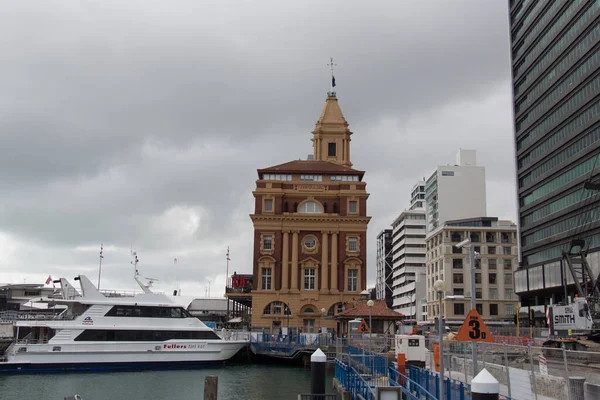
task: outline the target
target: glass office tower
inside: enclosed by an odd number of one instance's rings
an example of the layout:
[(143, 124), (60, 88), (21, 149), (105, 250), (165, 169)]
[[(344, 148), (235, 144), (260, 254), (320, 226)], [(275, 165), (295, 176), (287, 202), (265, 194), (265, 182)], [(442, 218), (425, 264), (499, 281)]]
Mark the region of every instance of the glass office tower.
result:
[(563, 288), (563, 281), (573, 282), (567, 269), (561, 267), (562, 251), (570, 251), (572, 238), (585, 239), (585, 248), (589, 250), (588, 261), (597, 277), (599, 272), (600, 228), (600, 192), (583, 187), (600, 180), (600, 0), (509, 0), (515, 128), (516, 157), (520, 234), (520, 267), (515, 273), (515, 291), (520, 297), (523, 313), (529, 307), (536, 311), (536, 320), (543, 321), (544, 308), (551, 300), (555, 303), (564, 299), (565, 294), (574, 294), (571, 287)]

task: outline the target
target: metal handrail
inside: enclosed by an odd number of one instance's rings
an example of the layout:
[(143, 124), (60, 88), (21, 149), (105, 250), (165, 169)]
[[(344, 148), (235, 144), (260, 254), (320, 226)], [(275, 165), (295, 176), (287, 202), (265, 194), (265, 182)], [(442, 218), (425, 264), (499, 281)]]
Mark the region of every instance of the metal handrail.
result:
[[(403, 386), (403, 392), (412, 397), (416, 399), (423, 399), (422, 395), (425, 396), (425, 400), (437, 400), (437, 397), (432, 394), (423, 387), (418, 383), (412, 380), (392, 367), (389, 367), (390, 378), (389, 376), (390, 383), (394, 383), (398, 386)], [(404, 384), (400, 384), (396, 377), (402, 377)]]

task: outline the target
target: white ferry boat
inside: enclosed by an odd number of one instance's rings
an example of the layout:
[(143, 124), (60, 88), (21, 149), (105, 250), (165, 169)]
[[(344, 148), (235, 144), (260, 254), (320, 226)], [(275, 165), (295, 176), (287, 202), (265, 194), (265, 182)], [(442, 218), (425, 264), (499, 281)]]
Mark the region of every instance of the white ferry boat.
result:
[(65, 308), (59, 315), (32, 317), (14, 322), (14, 340), (0, 354), (0, 372), (44, 372), (48, 371), (188, 368), (202, 366), (212, 363), (221, 363), (231, 358), (248, 343), (243, 340), (227, 340), (218, 336), (215, 331), (190, 314), (177, 298), (153, 292), (139, 281), (136, 270), (135, 278), (145, 292), (128, 297), (108, 297), (101, 293), (87, 277), (82, 274), (74, 279), (80, 282), (81, 292), (77, 291), (65, 278), (60, 279), (60, 297), (53, 300), (57, 306)]

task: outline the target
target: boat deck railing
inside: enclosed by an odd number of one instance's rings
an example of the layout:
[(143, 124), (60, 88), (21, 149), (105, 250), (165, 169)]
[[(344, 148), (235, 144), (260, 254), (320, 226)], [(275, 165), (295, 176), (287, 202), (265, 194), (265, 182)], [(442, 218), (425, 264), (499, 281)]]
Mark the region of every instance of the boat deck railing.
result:
[(17, 344), (24, 345), (28, 345), (47, 344), (48, 342), (48, 340), (40, 339), (19, 339), (14, 342)]
[(44, 313), (28, 312), (8, 311), (4, 311), (0, 313), (0, 322), (8, 323), (16, 321), (25, 320), (72, 320), (81, 314), (58, 314)]

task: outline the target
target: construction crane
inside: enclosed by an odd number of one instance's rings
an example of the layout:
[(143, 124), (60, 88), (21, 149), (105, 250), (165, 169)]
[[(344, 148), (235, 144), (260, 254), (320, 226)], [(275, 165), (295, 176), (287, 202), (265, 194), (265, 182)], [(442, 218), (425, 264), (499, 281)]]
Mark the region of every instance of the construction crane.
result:
[[(600, 274), (596, 277), (587, 260), (589, 243), (581, 237), (587, 225), (594, 222), (592, 206), (597, 206), (595, 195), (589, 195), (581, 209), (580, 217), (577, 222), (579, 232), (569, 243), (567, 249), (562, 251), (561, 268), (566, 267), (563, 273), (563, 286), (565, 290), (565, 303), (548, 306), (548, 321), (551, 338), (543, 343), (544, 348), (562, 348), (563, 346), (569, 350), (577, 350), (589, 353), (580, 353), (588, 362), (600, 362), (600, 359), (589, 359), (594, 357), (592, 351), (596, 352), (600, 351)], [(586, 190), (592, 192), (600, 192), (600, 183), (591, 182), (591, 175), (584, 184), (582, 190), (582, 201)], [(567, 270), (572, 279), (574, 288), (574, 297), (569, 297), (567, 291), (567, 285), (572, 283), (566, 280)], [(547, 357), (557, 357), (558, 353), (546, 349), (544, 352)]]

